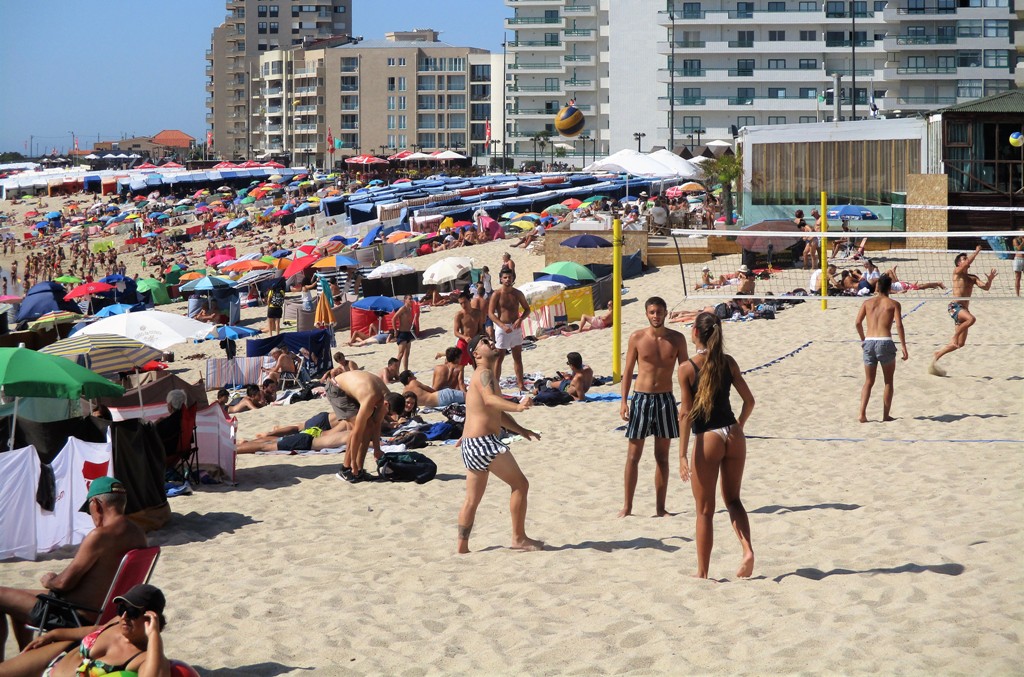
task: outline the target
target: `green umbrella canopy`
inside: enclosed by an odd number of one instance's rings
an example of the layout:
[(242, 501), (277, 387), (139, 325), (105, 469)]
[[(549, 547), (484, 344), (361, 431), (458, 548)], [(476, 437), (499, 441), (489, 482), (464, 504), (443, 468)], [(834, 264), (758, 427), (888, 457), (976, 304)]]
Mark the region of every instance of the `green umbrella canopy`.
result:
[(607, 196), (599, 195), (594, 195), (582, 201), (582, 204), (589, 204), (596, 201), (607, 199)]
[(145, 278), (138, 280), (136, 285), (137, 291), (149, 291), (156, 288), (162, 288), (166, 285), (156, 278)]
[(557, 275), (561, 275), (579, 281), (587, 280), (592, 281), (596, 279), (590, 270), (579, 264), (567, 261), (561, 261), (550, 264), (541, 270), (542, 273)]
[(83, 281), (79, 278), (71, 275), (63, 275), (52, 280), (63, 284), (79, 284)]
[(65, 358), (18, 347), (20, 348), (0, 348), (0, 387), (6, 396), (70, 399), (120, 396), (124, 394), (124, 388), (95, 373)]

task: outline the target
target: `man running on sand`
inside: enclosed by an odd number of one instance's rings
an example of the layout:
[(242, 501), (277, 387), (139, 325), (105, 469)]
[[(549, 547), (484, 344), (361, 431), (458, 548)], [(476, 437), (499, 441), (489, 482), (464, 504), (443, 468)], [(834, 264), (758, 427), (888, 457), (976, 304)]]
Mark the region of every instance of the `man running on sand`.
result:
[(352, 483), (373, 479), (363, 468), (366, 453), (371, 442), (375, 450), (375, 458), (381, 455), (381, 425), (387, 412), (385, 400), (390, 391), (380, 377), (365, 371), (349, 371), (339, 374), (327, 383), (327, 397), (337, 418), (342, 421), (353, 420), (342, 466), (338, 474), (339, 478)]
[[(859, 310), (856, 319), (856, 326), (862, 345), (865, 374), (865, 382), (861, 393), (860, 423), (868, 422), (866, 411), (872, 389), (875, 382), (877, 367), (881, 363), (884, 381), (883, 400), (883, 421), (894, 421), (890, 414), (894, 390), (894, 382), (896, 347), (891, 334), (892, 324), (895, 323), (902, 349), (902, 360), (906, 361), (909, 357), (903, 328), (901, 305), (889, 297), (893, 279), (887, 274), (880, 276), (876, 284), (876, 295), (865, 301)], [(867, 323), (867, 332), (865, 336), (864, 325), (865, 319)]]
[[(936, 365), (940, 358), (949, 353), (964, 347), (969, 329), (977, 320), (969, 310), (969, 298), (963, 298), (963, 300), (951, 302), (948, 306), (948, 311), (956, 326), (953, 336), (949, 344), (934, 353), (933, 360), (929, 368), (929, 373), (939, 376), (945, 376), (946, 372)], [(969, 273), (970, 266), (981, 251), (981, 246), (977, 246), (972, 254), (959, 253), (954, 259), (955, 267), (953, 274), (952, 292), (954, 297), (970, 297), (976, 285), (984, 291), (989, 290), (997, 273), (996, 269), (992, 268), (984, 284), (977, 276)]]
[(502, 428), (530, 439), (540, 439), (540, 435), (517, 424), (507, 412), (520, 412), (532, 407), (532, 400), (526, 398), (518, 403), (503, 398), (491, 368), (500, 352), (486, 336), (478, 335), (469, 343), (478, 365), (472, 376), (467, 395), (467, 414), (460, 446), (463, 462), (467, 470), (466, 497), (458, 519), (457, 551), (461, 554), (469, 553), (469, 540), (477, 509), (483, 496), (491, 472), (511, 487), (510, 510), (512, 521), (512, 549), (534, 551), (543, 549), (543, 543), (526, 536), (525, 527), (529, 482), (523, 474), (509, 448), (498, 439)]
[(500, 287), (492, 294), (489, 305), (489, 316), (494, 323), (495, 339), (495, 346), (498, 350), (494, 363), (494, 377), (496, 382), (500, 380), (502, 365), (506, 351), (510, 351), (512, 355), (517, 384), (520, 391), (524, 391), (524, 379), (522, 357), (523, 334), (522, 323), (530, 314), (531, 310), (523, 292), (513, 287), (515, 272), (510, 270), (502, 270), (500, 277)]
[[(688, 359), (685, 337), (681, 333), (666, 328), (667, 306), (661, 297), (650, 297), (645, 303), (645, 312), (650, 326), (633, 332), (629, 338), (621, 388), (622, 400), (619, 416), (627, 422), (628, 451), (624, 474), (625, 498), (619, 517), (631, 516), (638, 475), (638, 467), (647, 435), (655, 435), (655, 462), (656, 516), (667, 515), (665, 507), (669, 469), (668, 453), (671, 439), (679, 438), (678, 415), (673, 393), (673, 375), (677, 366)], [(634, 397), (630, 403), (629, 396), (633, 372), (639, 366)]]

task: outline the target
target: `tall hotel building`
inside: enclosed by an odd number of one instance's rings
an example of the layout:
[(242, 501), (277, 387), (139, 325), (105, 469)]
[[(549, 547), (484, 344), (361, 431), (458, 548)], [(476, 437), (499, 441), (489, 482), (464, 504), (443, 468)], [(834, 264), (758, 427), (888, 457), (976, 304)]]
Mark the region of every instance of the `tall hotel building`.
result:
[(515, 15), (506, 20), (507, 104), (506, 135), (516, 141), (520, 155), (529, 155), (531, 139), (544, 129), (553, 132), (553, 113), (571, 97), (587, 116), (586, 135), (595, 140), (598, 153), (639, 146), (693, 146), (718, 138), (728, 138), (741, 126), (804, 123), (832, 120), (835, 115), (837, 81), (840, 119), (912, 115), (1014, 88), (1022, 23), (1010, 0), (757, 0), (748, 2), (659, 0), (504, 0)]

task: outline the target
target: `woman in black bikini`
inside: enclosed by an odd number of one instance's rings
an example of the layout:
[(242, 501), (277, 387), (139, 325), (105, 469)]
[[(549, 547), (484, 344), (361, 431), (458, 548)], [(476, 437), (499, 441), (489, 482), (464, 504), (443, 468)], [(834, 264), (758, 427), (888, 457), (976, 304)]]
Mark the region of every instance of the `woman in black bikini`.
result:
[[(691, 480), (697, 515), (696, 540), (698, 564), (697, 577), (707, 578), (713, 541), (713, 517), (715, 510), (715, 490), (720, 470), (722, 477), (722, 496), (743, 551), (742, 563), (737, 572), (737, 577), (749, 577), (753, 572), (754, 560), (747, 514), (739, 498), (746, 455), (746, 446), (743, 427), (754, 407), (754, 399), (735, 360), (724, 352), (721, 321), (713, 313), (700, 313), (694, 323), (692, 336), (696, 351), (695, 357), (681, 364), (678, 371), (682, 400), (679, 411), (680, 427), (680, 475), (683, 481)], [(729, 400), (732, 386), (744, 401), (738, 418), (733, 414)], [(694, 436), (692, 468), (687, 457), (688, 439), (691, 429)]]
[(136, 673), (141, 677), (169, 677), (170, 664), (163, 651), (161, 632), (166, 623), (163, 614), (165, 599), (163, 593), (154, 586), (144, 584), (135, 586), (124, 595), (115, 599), (119, 616), (105, 625), (80, 628), (68, 628), (51, 630), (29, 644), (23, 653), (0, 665), (0, 673), (7, 675), (41, 675), (45, 677), (67, 677), (104, 675), (125, 670)]

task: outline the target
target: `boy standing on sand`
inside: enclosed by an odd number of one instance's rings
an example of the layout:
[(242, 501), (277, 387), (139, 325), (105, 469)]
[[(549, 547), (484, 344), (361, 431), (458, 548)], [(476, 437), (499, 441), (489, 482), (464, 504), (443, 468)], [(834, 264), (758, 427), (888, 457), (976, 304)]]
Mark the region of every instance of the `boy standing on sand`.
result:
[(494, 474), (511, 487), (510, 510), (512, 521), (512, 549), (535, 551), (543, 548), (543, 543), (526, 537), (525, 522), (529, 484), (508, 447), (497, 438), (502, 428), (530, 439), (540, 439), (539, 434), (523, 427), (514, 421), (508, 413), (526, 411), (532, 404), (532, 400), (525, 398), (519, 403), (504, 399), (498, 387), (496, 378), (491, 370), (499, 351), (489, 337), (478, 335), (471, 340), (469, 347), (477, 361), (477, 367), (473, 374), (466, 396), (466, 419), (460, 446), (462, 458), (467, 471), (466, 498), (459, 515), (457, 551), (461, 554), (469, 553), (468, 544), (477, 509), (485, 491), (490, 474)]
[[(619, 518), (631, 515), (638, 474), (638, 467), (647, 435), (655, 435), (655, 462), (656, 516), (667, 515), (665, 507), (669, 469), (668, 453), (671, 439), (679, 438), (678, 414), (673, 393), (673, 376), (676, 368), (688, 359), (685, 337), (679, 332), (666, 328), (667, 307), (664, 299), (654, 296), (645, 301), (645, 311), (650, 327), (634, 331), (629, 338), (621, 389), (622, 401), (620, 411), (621, 418), (627, 422), (628, 451), (624, 474), (625, 498)], [(638, 373), (633, 401), (629, 400), (633, 371), (638, 366)]]
[[(902, 348), (902, 358), (905, 362), (909, 357), (906, 344), (900, 304), (889, 297), (892, 281), (888, 274), (879, 276), (876, 286), (877, 295), (869, 299), (860, 307), (856, 320), (856, 327), (862, 344), (865, 373), (865, 382), (861, 393), (860, 423), (867, 422), (866, 410), (875, 380), (878, 364), (882, 366), (884, 383), (883, 400), (883, 421), (893, 421), (890, 413), (894, 391), (894, 382), (896, 347), (891, 334), (891, 329), (894, 321)], [(867, 320), (867, 332), (866, 336), (863, 325)]]
[(989, 290), (997, 273), (996, 269), (991, 269), (986, 282), (982, 283), (977, 276), (969, 273), (969, 268), (980, 252), (982, 247), (978, 245), (972, 254), (959, 253), (955, 258), (952, 289), (954, 297), (960, 297), (964, 300), (950, 302), (948, 311), (955, 324), (954, 334), (949, 344), (934, 353), (933, 361), (930, 366), (929, 373), (939, 376), (945, 376), (945, 372), (937, 366), (937, 361), (946, 354), (964, 347), (969, 329), (977, 320), (969, 310), (969, 298), (976, 286), (985, 291)]

